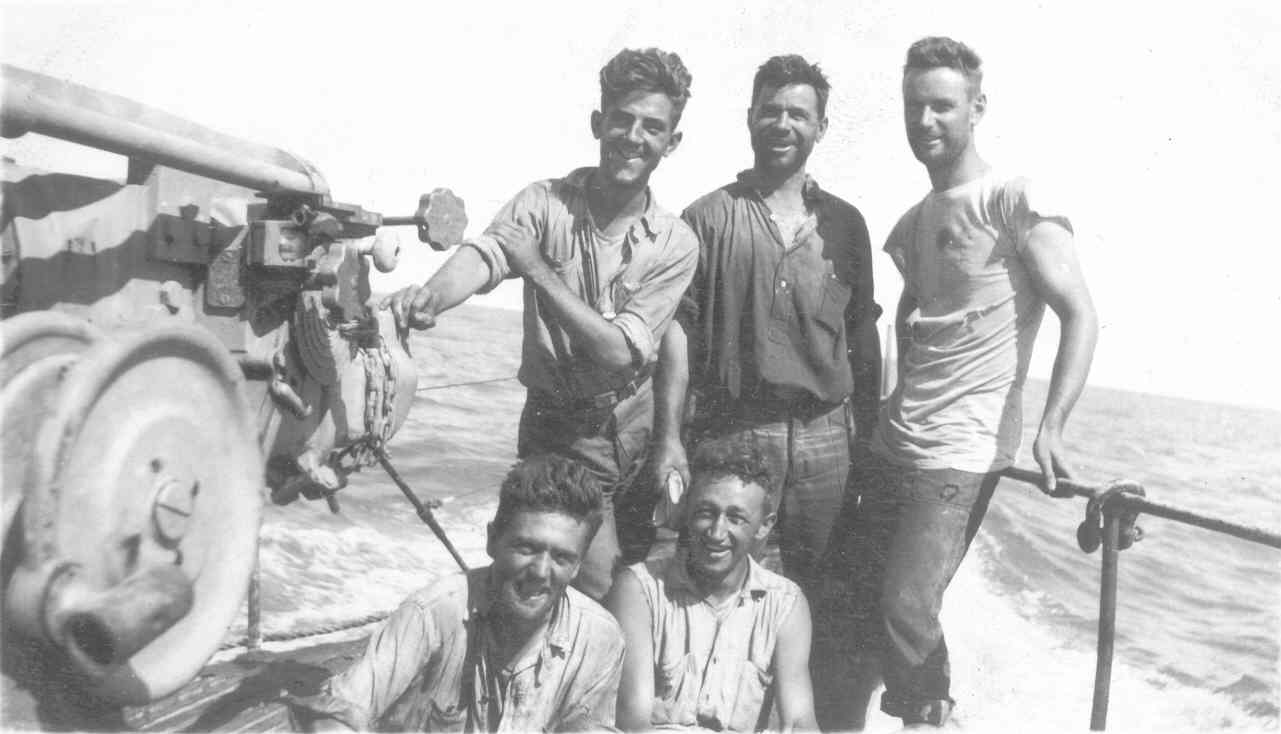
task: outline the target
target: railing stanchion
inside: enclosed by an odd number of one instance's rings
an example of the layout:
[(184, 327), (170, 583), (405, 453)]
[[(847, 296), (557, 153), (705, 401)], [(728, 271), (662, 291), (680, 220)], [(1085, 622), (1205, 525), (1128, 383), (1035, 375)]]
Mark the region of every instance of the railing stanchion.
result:
[(1103, 514), (1101, 581), (1096, 669), (1090, 731), (1104, 731), (1106, 727), (1115, 636), (1119, 545), (1119, 518), (1115, 511), (1105, 507)]

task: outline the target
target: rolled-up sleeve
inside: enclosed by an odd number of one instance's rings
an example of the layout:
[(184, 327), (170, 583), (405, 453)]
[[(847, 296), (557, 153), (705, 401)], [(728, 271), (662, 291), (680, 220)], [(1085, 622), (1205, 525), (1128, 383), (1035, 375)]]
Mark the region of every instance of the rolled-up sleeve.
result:
[(683, 221), (674, 220), (664, 242), (661, 237), (653, 244), (664, 248), (642, 282), (631, 285), (635, 290), (614, 318), (613, 324), (623, 332), (641, 365), (655, 360), (662, 335), (671, 321), (693, 277), (698, 262), (698, 241), (694, 234)]
[(515, 224), (540, 243), (544, 234), (548, 208), (549, 182), (541, 181), (528, 185), (501, 208), (483, 234), (464, 242), (464, 246), (470, 246), (478, 250), (489, 269), (489, 279), (479, 292), (488, 293), (505, 279), (517, 277), (512, 271), (505, 254), (494, 234), (496, 226), (502, 224)]

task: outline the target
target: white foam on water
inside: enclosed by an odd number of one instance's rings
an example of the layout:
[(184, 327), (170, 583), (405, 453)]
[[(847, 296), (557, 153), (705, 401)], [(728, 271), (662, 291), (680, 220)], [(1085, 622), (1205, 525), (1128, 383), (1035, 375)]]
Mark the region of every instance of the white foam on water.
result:
[[(942, 617), (952, 662), (953, 696), (957, 701), (955, 729), (970, 732), (1059, 732), (1088, 730), (1095, 668), (1095, 636), (1061, 626), (1051, 627), (1034, 617), (1040, 606), (1038, 590), (1029, 590), (1012, 595), (1002, 592), (984, 571), (996, 554), (970, 553), (946, 594)], [(1253, 717), (1239, 708), (1225, 695), (1183, 684), (1157, 671), (1141, 669), (1118, 657), (1114, 658), (1107, 731), (1112, 732), (1202, 732), (1208, 730), (1275, 731), (1277, 722)], [(868, 732), (897, 731), (898, 722), (878, 712), (869, 719)]]

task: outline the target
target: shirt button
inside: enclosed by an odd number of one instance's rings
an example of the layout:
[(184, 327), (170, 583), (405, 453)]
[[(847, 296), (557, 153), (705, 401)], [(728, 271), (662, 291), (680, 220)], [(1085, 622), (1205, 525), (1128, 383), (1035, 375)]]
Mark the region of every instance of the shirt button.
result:
[(787, 283), (784, 279), (779, 281), (779, 286), (780, 288), (785, 290), (787, 287)]

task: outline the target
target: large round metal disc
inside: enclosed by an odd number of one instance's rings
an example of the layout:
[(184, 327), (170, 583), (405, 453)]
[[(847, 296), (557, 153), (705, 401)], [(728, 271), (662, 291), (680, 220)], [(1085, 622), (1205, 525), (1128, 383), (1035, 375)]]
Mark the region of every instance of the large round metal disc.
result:
[(62, 376), (81, 354), (101, 338), (101, 331), (82, 319), (58, 312), (39, 311), (19, 314), (0, 322), (0, 444), (3, 454), (0, 477), (0, 540), (7, 538), (10, 525), (22, 503), (24, 477), (33, 442), (40, 426), (52, 410)]
[(191, 581), (195, 600), (188, 614), (122, 665), (109, 670), (99, 693), (119, 703), (139, 703), (165, 696), (192, 678), (217, 648), (242, 603), (255, 559), (261, 507), (262, 459), (243, 392), (243, 377), (223, 346), (202, 329), (175, 325), (116, 342), (103, 342), (85, 354), (70, 371), (55, 410), (39, 434), (28, 477), (29, 494), (23, 520), (29, 543), (35, 542), (41, 558), (56, 558), (78, 564), (98, 588), (110, 589), (141, 567), (175, 563)]

